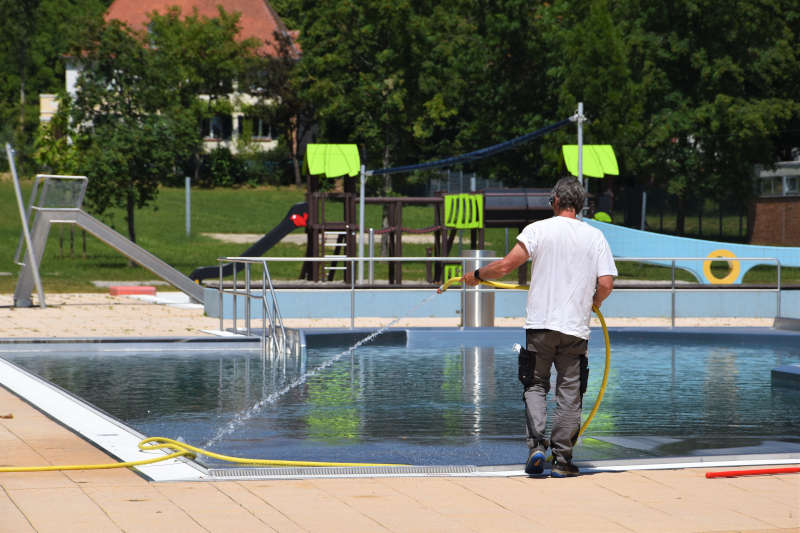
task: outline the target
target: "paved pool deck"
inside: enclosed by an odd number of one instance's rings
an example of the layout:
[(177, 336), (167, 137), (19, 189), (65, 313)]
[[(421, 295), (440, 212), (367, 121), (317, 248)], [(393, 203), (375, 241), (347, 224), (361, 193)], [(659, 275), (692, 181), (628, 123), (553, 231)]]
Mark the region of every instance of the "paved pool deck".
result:
[[(455, 477), (320, 479), (257, 481), (149, 482), (131, 469), (18, 473), (0, 473), (0, 532), (57, 531), (242, 532), (251, 531), (397, 532), (482, 531), (643, 531), (647, 532), (800, 531), (800, 473), (709, 479), (704, 474), (718, 467), (593, 473), (570, 479), (530, 478), (522, 476), (481, 478)], [(96, 336), (202, 335), (219, 322), (202, 315), (202, 308), (170, 308), (104, 295), (47, 295), (52, 305), (47, 310), (3, 308), (10, 295), (0, 295), (0, 337), (84, 337), (91, 328)], [(0, 466), (112, 463), (114, 459), (0, 385)], [(730, 325), (753, 326), (744, 319), (728, 321)]]

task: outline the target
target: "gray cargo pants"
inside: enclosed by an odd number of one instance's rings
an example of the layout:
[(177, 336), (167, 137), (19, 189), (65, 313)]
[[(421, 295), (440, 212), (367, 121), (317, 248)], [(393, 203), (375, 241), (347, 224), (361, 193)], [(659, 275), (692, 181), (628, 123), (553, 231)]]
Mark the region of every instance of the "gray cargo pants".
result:
[(550, 441), (554, 457), (567, 463), (572, 460), (572, 452), (580, 427), (582, 400), (588, 378), (587, 340), (552, 330), (530, 330), (526, 331), (526, 347), (530, 355), (531, 372), (532, 376), (526, 385), (523, 398), (526, 407), (527, 425), (527, 443), (530, 448), (535, 446), (538, 441), (545, 441), (545, 430), (547, 418), (547, 394), (550, 388), (550, 378), (551, 368), (554, 364), (557, 374), (555, 395), (556, 403)]

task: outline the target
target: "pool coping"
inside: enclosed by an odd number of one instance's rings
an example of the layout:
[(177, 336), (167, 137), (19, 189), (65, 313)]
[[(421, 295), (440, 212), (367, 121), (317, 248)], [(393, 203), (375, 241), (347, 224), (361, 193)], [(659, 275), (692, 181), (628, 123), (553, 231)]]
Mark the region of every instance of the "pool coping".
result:
[[(0, 385), (18, 396), (44, 414), (121, 462), (143, 460), (170, 453), (162, 450), (144, 452), (137, 446), (146, 436), (80, 398), (0, 357)], [(150, 481), (200, 481), (375, 477), (502, 477), (525, 476), (523, 465), (472, 466), (466, 465), (413, 466), (392, 470), (359, 467), (355, 471), (337, 468), (241, 469), (212, 469), (186, 458), (176, 458), (149, 465), (136, 466), (134, 470)], [(800, 464), (800, 453), (775, 453), (708, 456), (689, 456), (576, 462), (583, 474), (620, 471)], [(257, 344), (258, 337), (164, 337), (134, 338), (114, 337), (110, 338), (90, 338), (0, 339), (0, 345), (22, 347), (26, 344), (117, 344), (130, 341), (141, 347), (147, 344), (175, 346), (181, 344), (194, 351), (199, 343), (223, 344), (232, 342)], [(608, 329), (634, 333), (650, 333), (659, 332), (703, 334), (722, 333), (798, 337), (800, 333), (770, 328), (653, 328), (620, 327)], [(308, 337), (371, 334), (379, 328), (358, 328), (345, 330), (329, 328), (301, 328), (299, 332), (304, 346)], [(453, 333), (453, 328), (417, 328), (396, 328), (395, 333), (403, 332), (408, 343), (415, 334), (430, 342), (443, 331)], [(460, 328), (466, 339), (480, 338), (488, 330), (502, 329), (511, 334), (521, 328)], [(242, 470), (248, 470), (252, 475), (243, 474)], [(257, 350), (260, 345), (247, 348)]]

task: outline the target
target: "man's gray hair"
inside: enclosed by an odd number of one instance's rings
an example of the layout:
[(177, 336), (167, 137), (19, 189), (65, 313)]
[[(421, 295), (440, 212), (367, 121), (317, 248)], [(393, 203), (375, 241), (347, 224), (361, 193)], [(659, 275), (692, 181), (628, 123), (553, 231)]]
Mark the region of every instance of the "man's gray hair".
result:
[(551, 196), (551, 202), (556, 196), (559, 201), (559, 206), (560, 210), (573, 208), (577, 214), (584, 208), (585, 192), (579, 181), (575, 177), (567, 176), (559, 180), (552, 189)]

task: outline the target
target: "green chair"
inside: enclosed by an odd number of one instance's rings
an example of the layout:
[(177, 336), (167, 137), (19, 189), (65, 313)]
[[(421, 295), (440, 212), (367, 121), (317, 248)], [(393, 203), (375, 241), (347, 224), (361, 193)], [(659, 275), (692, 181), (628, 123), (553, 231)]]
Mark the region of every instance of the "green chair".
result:
[[(459, 277), (463, 276), (461, 264), (445, 264), (444, 267), (444, 281), (447, 281), (455, 277)], [(459, 283), (453, 285), (461, 285)]]
[(479, 194), (455, 194), (455, 195), (444, 195), (444, 215), (445, 221), (444, 225), (449, 228), (460, 229), (478, 229), (483, 228), (483, 195)]
[[(477, 194), (461, 193), (461, 194), (444, 195), (444, 227), (450, 230), (450, 236), (443, 247), (444, 255), (448, 255), (457, 229), (459, 234), (459, 254), (461, 250), (461, 230), (472, 230), (470, 239), (472, 248), (483, 247), (483, 231), (484, 221), (483, 194)], [(457, 276), (463, 276), (461, 264), (444, 264), (443, 275), (445, 281)]]

